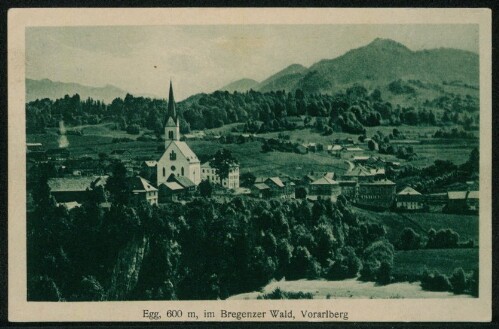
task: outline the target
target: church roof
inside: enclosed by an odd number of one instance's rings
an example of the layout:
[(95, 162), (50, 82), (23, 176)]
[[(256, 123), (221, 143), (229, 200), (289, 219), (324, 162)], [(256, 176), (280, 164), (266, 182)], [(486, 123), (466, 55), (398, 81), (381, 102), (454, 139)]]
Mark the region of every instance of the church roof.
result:
[(196, 155), (185, 142), (179, 141), (173, 141), (170, 143), (174, 143), (180, 151), (185, 158), (189, 160), (188, 161), (192, 163), (199, 162), (199, 160)]
[(172, 82), (170, 81), (169, 93), (168, 102), (168, 107), (167, 114), (165, 118), (164, 126), (169, 126), (173, 122), (174, 126), (175, 125), (177, 120), (177, 116), (173, 91)]

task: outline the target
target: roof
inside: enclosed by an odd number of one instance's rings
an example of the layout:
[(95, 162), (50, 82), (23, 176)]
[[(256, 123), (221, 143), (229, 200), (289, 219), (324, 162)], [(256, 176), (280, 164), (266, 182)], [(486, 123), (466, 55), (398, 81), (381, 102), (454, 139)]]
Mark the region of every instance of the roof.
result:
[(332, 147), (332, 151), (339, 151), (343, 149), (344, 148), (340, 145), (333, 145)]
[(163, 185), (170, 190), (181, 190), (185, 188), (177, 182), (165, 182), (167, 183), (163, 183), (160, 185), (160, 189)]
[(157, 191), (157, 189), (147, 180), (139, 176), (136, 176), (129, 179), (132, 187), (132, 191), (135, 192), (146, 192)]
[(258, 183), (253, 185), (256, 189), (261, 190), (270, 189), (270, 187), (264, 183)]
[(355, 167), (355, 168), (348, 172), (343, 175), (345, 176), (371, 176), (374, 174), (362, 166), (359, 165)]
[(71, 202), (59, 203), (57, 204), (60, 205), (61, 205), (65, 207), (66, 209), (70, 210), (74, 208), (82, 206), (81, 205), (81, 204), (75, 201), (69, 201)]
[(172, 141), (168, 147), (167, 148), (171, 145), (171, 143), (175, 144), (185, 158), (188, 159), (189, 162), (199, 162), (199, 160), (196, 155), (185, 142), (181, 141)]
[(333, 172), (326, 172), (324, 175), (324, 177), (326, 177), (330, 179), (334, 179), (335, 175), (335, 173)]
[(385, 174), (385, 169), (383, 168), (380, 168), (376, 169), (370, 169), (370, 173), (374, 175), (379, 174), (385, 175), (383, 174)]
[(269, 180), (279, 187), (284, 187), (284, 184), (279, 177), (269, 177), (265, 182), (269, 181)]
[(50, 187), (51, 192), (81, 192), (91, 188), (93, 182), (100, 178), (99, 176), (78, 176), (76, 177), (50, 178), (48, 181), (49, 189)]
[(336, 185), (339, 183), (334, 180), (326, 176), (323, 177), (318, 179), (311, 183), (311, 185)]
[(353, 161), (367, 161), (370, 157), (368, 156), (354, 156)]
[(167, 180), (167, 182), (176, 182), (183, 187), (186, 188), (194, 187), (196, 185), (190, 179), (184, 176), (176, 176), (173, 174), (171, 174)]
[(350, 181), (338, 181), (339, 185), (342, 186), (347, 186), (352, 185), (354, 186), (358, 183), (354, 180)]
[(449, 191), (447, 195), (448, 195), (448, 199), (453, 200), (473, 199), (479, 199), (479, 191)]
[(367, 185), (374, 186), (379, 185), (377, 186), (388, 185), (396, 185), (393, 181), (386, 179), (382, 179), (384, 180), (380, 180), (373, 182), (365, 183), (361, 183), (358, 185)]
[(421, 193), (420, 193), (414, 189), (410, 187), (407, 187), (405, 188), (396, 195), (421, 195)]
[(359, 147), (347, 147), (346, 150), (351, 152), (356, 151), (362, 151), (363, 149)]
[(144, 164), (149, 167), (155, 167), (157, 165), (157, 161), (151, 160), (147, 160), (149, 161), (144, 161)]

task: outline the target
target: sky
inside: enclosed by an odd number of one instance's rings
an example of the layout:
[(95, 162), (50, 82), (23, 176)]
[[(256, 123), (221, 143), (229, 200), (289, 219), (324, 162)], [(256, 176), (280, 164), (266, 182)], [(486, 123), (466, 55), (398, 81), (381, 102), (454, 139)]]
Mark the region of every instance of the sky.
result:
[(339, 56), (351, 49), (365, 46), (376, 38), (387, 38), (400, 42), (412, 50), (432, 49), (441, 47), (462, 49), (478, 53), (478, 25), (220, 25), (174, 26), (159, 26), (53, 27), (31, 27), (26, 29), (26, 78), (78, 83), (96, 87), (113, 85), (132, 93), (167, 98), (169, 79), (173, 80), (176, 101), (200, 92), (211, 92), (239, 79), (248, 78), (260, 81), (292, 64), (301, 64), (308, 67), (322, 59), (331, 59)]

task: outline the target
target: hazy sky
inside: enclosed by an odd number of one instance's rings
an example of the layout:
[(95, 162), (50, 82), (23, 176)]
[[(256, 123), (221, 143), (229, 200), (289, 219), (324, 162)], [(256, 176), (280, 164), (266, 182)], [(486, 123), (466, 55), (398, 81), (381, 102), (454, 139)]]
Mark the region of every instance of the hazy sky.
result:
[(173, 78), (176, 99), (180, 100), (198, 92), (210, 92), (240, 78), (250, 78), (260, 81), (291, 64), (297, 63), (308, 67), (319, 60), (334, 58), (353, 48), (364, 46), (377, 37), (393, 39), (414, 50), (448, 47), (478, 52), (478, 26), (474, 25), (242, 25), (223, 25), (215, 26), (206, 25), (202, 26), (127, 26), (99, 27), (55, 27), (27, 28), (26, 33), (26, 77), (33, 79), (47, 78), (54, 81), (73, 82), (93, 86), (115, 85), (133, 93), (147, 93), (167, 98), (168, 79)]

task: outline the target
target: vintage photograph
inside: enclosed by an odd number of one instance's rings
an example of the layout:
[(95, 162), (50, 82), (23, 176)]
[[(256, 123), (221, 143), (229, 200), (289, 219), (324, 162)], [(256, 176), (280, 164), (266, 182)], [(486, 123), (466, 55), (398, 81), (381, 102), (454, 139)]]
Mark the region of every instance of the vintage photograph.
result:
[[(297, 300), (385, 300), (395, 299), (454, 300), (480, 299), (480, 277), (481, 221), (491, 221), (481, 215), (481, 132), (481, 61), (479, 24), (272, 24), (61, 25), (27, 26), (24, 30), (24, 108), (18, 109), (22, 113), (25, 168), (17, 168), (25, 176), (26, 302), (197, 301), (236, 301)], [(275, 309), (264, 315), (266, 320), (348, 320), (348, 313), (306, 309), (300, 312)], [(235, 315), (223, 310), (215, 315), (230, 320), (252, 319), (252, 314)]]

